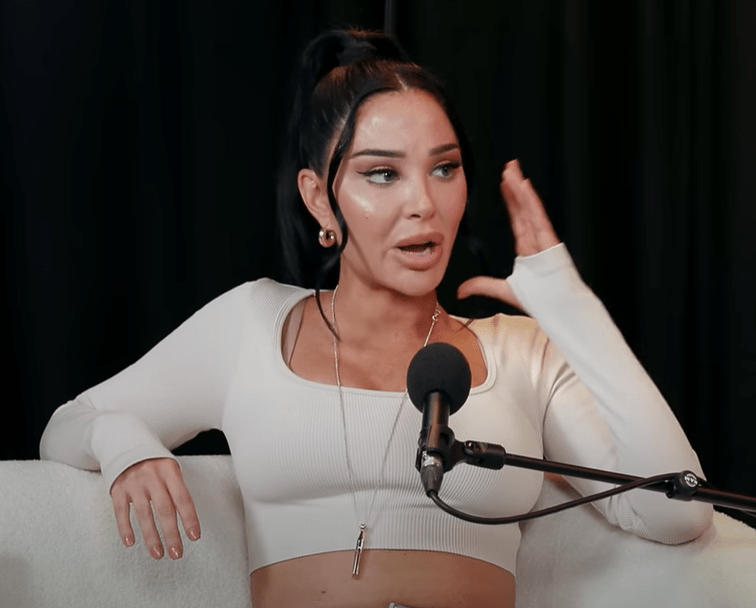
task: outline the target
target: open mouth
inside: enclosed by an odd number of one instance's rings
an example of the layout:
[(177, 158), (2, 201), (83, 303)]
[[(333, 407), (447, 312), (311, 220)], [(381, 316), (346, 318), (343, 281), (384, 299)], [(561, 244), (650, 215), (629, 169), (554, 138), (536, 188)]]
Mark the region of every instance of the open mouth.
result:
[(400, 250), (412, 253), (421, 253), (430, 252), (436, 244), (432, 241), (428, 241), (423, 243), (408, 245), (399, 247)]

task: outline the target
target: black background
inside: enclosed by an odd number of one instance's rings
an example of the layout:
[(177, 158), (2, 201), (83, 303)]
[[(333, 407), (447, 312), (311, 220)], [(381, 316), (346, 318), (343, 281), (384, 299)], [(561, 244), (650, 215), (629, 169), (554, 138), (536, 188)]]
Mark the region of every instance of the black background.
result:
[[(278, 273), (278, 253), (274, 247), (274, 180), (293, 63), (307, 39), (331, 26), (384, 27), (384, 2), (293, 2), (173, 1), (5, 0), (0, 3), (0, 152), (0, 198), (2, 207), (4, 420), (0, 426), (0, 459), (37, 459), (40, 435), (54, 408), (128, 365), (203, 304), (241, 282)], [(396, 2), (396, 34), (411, 56), (445, 80), (468, 128), (476, 157), (476, 191), (470, 204), (473, 230), (484, 243), (495, 272), (506, 277), (514, 260), (506, 213), (497, 193), (499, 171), (506, 160), (519, 158), (589, 285), (597, 292), (681, 421), (711, 481), (723, 489), (756, 496), (756, 204), (756, 2), (750, 0), (637, 2), (499, 0)], [(207, 433), (181, 448), (181, 453), (221, 453), (227, 448), (220, 433)], [(480, 270), (462, 255), (449, 270), (447, 290)]]

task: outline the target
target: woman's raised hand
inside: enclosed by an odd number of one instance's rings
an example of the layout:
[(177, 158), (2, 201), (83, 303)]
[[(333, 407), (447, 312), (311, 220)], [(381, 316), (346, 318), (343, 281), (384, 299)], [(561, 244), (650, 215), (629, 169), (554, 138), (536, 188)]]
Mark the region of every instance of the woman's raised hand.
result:
[[(506, 164), (502, 174), (500, 189), (506, 204), (514, 237), (515, 253), (519, 256), (526, 256), (538, 253), (558, 244), (559, 240), (547, 215), (540, 199), (529, 180), (524, 178), (518, 162), (514, 160)], [(464, 298), (474, 295), (481, 295), (497, 299), (518, 308), (523, 308), (506, 279), (478, 276), (465, 281), (458, 289), (457, 294), (458, 298)]]
[(153, 558), (160, 559), (164, 554), (164, 548), (156, 526), (153, 511), (157, 515), (169, 555), (173, 559), (179, 559), (183, 554), (183, 548), (177, 522), (177, 513), (180, 517), (186, 534), (192, 540), (197, 540), (200, 536), (200, 526), (192, 498), (184, 482), (178, 463), (171, 458), (157, 458), (139, 462), (133, 465), (120, 474), (112, 485), (111, 492), (118, 530), (122, 540), (126, 546), (133, 546), (135, 539), (129, 516), (130, 504), (134, 504), (134, 510), (140, 525), (145, 543)]

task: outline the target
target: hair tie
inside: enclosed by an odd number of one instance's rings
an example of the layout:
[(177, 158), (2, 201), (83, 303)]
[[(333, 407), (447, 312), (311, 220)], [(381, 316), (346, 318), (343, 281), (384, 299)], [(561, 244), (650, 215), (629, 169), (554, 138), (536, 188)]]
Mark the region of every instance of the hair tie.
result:
[(355, 42), (336, 55), (339, 62), (339, 66), (345, 66), (369, 58), (375, 57), (377, 53), (377, 48), (371, 43), (365, 40), (361, 41)]

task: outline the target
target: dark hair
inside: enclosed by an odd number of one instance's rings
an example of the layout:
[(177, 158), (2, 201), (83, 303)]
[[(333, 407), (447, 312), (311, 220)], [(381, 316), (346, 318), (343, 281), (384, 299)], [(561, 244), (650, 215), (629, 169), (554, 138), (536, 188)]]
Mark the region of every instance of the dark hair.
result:
[[(331, 288), (338, 282), (338, 259), (348, 240), (348, 230), (334, 195), (333, 182), (343, 157), (352, 141), (358, 110), (367, 99), (380, 92), (399, 91), (415, 88), (429, 93), (445, 111), (459, 142), (463, 167), (470, 192), (473, 172), (470, 146), (461, 124), (440, 81), (426, 70), (410, 61), (395, 41), (383, 33), (350, 29), (330, 31), (315, 38), (302, 53), (296, 76), (294, 99), (283, 155), (278, 174), (277, 193), (278, 234), (283, 255), (285, 280), (302, 287)], [(320, 227), (305, 207), (299, 192), (297, 182), (298, 172), (307, 167), (326, 179), (329, 202), (344, 237), (338, 247), (327, 249), (318, 245), (317, 237)], [(337, 133), (338, 137), (330, 162), (326, 156)], [(465, 215), (460, 226), (460, 234), (469, 234)]]

